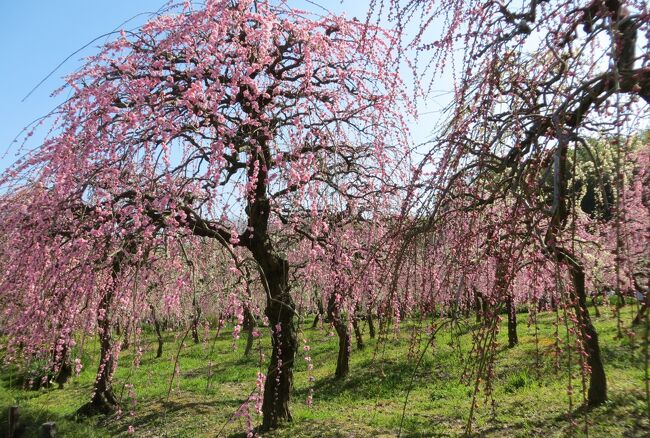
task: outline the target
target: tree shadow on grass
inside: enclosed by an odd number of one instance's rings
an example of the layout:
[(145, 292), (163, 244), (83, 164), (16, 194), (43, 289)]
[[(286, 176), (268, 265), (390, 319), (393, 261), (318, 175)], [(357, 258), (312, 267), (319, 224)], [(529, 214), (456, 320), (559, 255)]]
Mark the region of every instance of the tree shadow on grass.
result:
[[(59, 436), (74, 437), (90, 437), (98, 435), (96, 425), (102, 420), (98, 417), (90, 421), (86, 421), (79, 424), (74, 416), (67, 416), (56, 414), (47, 409), (21, 406), (19, 412), (17, 437), (25, 438), (30, 437), (40, 437), (42, 423), (51, 422), (56, 423)], [(0, 436), (8, 436), (8, 416), (5, 408), (1, 411), (0, 424)], [(102, 437), (108, 434), (103, 432)]]
[(552, 411), (533, 419), (520, 413), (520, 406), (513, 405), (501, 413), (508, 413), (509, 409), (515, 413), (515, 421), (505, 422), (493, 419), (488, 422), (489, 426), (472, 433), (472, 437), (530, 436), (550, 436), (559, 431), (568, 436), (583, 436), (585, 428), (585, 415), (587, 422), (587, 429), (590, 429), (590, 436), (600, 426), (615, 422), (619, 424), (624, 430), (621, 436), (626, 437), (645, 437), (650, 436), (650, 421), (647, 417), (643, 395), (640, 391), (635, 394), (628, 392), (613, 394), (608, 402), (600, 407), (590, 408), (581, 405), (574, 409), (571, 413)]
[(159, 430), (164, 429), (164, 433), (174, 437), (173, 424), (185, 427), (190, 424), (185, 419), (189, 417), (223, 421), (231, 416), (239, 407), (244, 400), (230, 398), (229, 399), (196, 401), (188, 400), (162, 400), (152, 401), (139, 408), (135, 416), (118, 419), (106, 417), (101, 424), (114, 435), (127, 432), (130, 425), (139, 430), (147, 430), (155, 433)]
[[(411, 382), (415, 370), (415, 383), (434, 380), (431, 368), (426, 366), (416, 367), (416, 363), (410, 363), (390, 361), (379, 363), (368, 360), (356, 364), (352, 367), (348, 376), (342, 379), (330, 376), (317, 380), (312, 387), (317, 394), (319, 399), (330, 401), (345, 395), (346, 399), (356, 400), (383, 397), (393, 397), (400, 392), (406, 392)], [(297, 397), (301, 398), (306, 396), (310, 388), (303, 388), (294, 392)]]
[(600, 347), (604, 365), (613, 365), (623, 368), (627, 368), (631, 366), (636, 366), (641, 367), (643, 364), (643, 360), (640, 355), (643, 347), (639, 344), (634, 345), (620, 340), (614, 340), (614, 341), (606, 343), (601, 342)]

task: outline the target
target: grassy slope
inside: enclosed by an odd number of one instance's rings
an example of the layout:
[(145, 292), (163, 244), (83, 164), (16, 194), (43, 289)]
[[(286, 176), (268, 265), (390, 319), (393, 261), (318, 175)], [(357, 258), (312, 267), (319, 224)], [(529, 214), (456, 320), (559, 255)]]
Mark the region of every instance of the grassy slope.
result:
[[(223, 332), (219, 339), (195, 346), (188, 336), (180, 356), (180, 379), (175, 382), (168, 399), (167, 392), (182, 334), (168, 332), (163, 359), (155, 359), (153, 337), (146, 335), (152, 345), (145, 345), (140, 368), (132, 368), (133, 349), (122, 354), (115, 382), (116, 393), (123, 396), (123, 414), (119, 418), (75, 420), (73, 414), (89, 397), (96, 367), (97, 345), (88, 341), (83, 358), (84, 371), (62, 390), (55, 389), (31, 391), (20, 390), (14, 371), (4, 369), (0, 375), (0, 436), (6, 428), (7, 407), (15, 403), (21, 405), (21, 416), (28, 427), (26, 436), (36, 436), (36, 426), (46, 421), (56, 421), (61, 435), (67, 437), (96, 437), (126, 435), (128, 426), (135, 427), (135, 436), (204, 437), (241, 435), (245, 428), (244, 419), (231, 416), (254, 387), (256, 373), (259, 369), (259, 353), (249, 358), (242, 358), (243, 339), (239, 341), (239, 349), (233, 352), (230, 332)], [(413, 322), (404, 325), (398, 336), (393, 332), (380, 344), (365, 335), (366, 349), (352, 352), (351, 375), (343, 381), (333, 380), (337, 341), (324, 330), (305, 329), (304, 336), (308, 339), (314, 364), (314, 403), (311, 409), (304, 403), (310, 385), (302, 353), (298, 358), (292, 409), (295, 422), (268, 436), (394, 436), (399, 429), (405, 396), (412, 378), (414, 383), (410, 393), (401, 436), (459, 436), (465, 428), (471, 401), (472, 388), (459, 382), (471, 341), (471, 332), (460, 337), (460, 347), (452, 347), (449, 330), (441, 331), (417, 370), (408, 356), (410, 346), (423, 347), (426, 343), (424, 328)], [(480, 436), (583, 436), (586, 418), (590, 436), (650, 436), (644, 392), (644, 364), (641, 347), (629, 339), (617, 340), (614, 320), (610, 317), (595, 318), (608, 376), (610, 402), (586, 415), (574, 410), (572, 424), (568, 416), (567, 366), (555, 372), (553, 347), (554, 315), (547, 314), (540, 318), (540, 367), (535, 367), (536, 359), (533, 327), (526, 327), (525, 314), (519, 314), (520, 345), (512, 349), (499, 347), (493, 405), (480, 400), (472, 430)], [(133, 406), (124, 383), (133, 383), (137, 402)], [(576, 371), (574, 406), (579, 402), (580, 375)], [(409, 341), (414, 334), (423, 338), (417, 344)], [(506, 332), (503, 328), (498, 340), (504, 345)], [(266, 334), (261, 342), (269, 342)]]

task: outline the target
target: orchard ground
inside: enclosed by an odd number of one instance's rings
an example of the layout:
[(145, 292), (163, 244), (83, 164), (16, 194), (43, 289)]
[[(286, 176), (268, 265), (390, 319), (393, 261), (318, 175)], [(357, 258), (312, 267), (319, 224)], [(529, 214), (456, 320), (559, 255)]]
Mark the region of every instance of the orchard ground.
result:
[[(191, 437), (246, 436), (246, 419), (233, 415), (254, 388), (257, 371), (266, 370), (266, 362), (260, 367), (260, 349), (268, 352), (269, 335), (265, 332), (250, 357), (243, 357), (244, 338), (240, 339), (235, 351), (230, 330), (223, 329), (217, 339), (213, 328), (209, 341), (195, 345), (184, 330), (166, 332), (164, 357), (155, 359), (156, 337), (145, 328), (144, 351), (139, 369), (132, 366), (134, 347), (122, 352), (113, 387), (122, 401), (122, 415), (109, 417), (75, 418), (75, 411), (89, 399), (96, 370), (98, 347), (94, 340), (87, 339), (82, 357), (83, 371), (62, 389), (24, 390), (21, 386), (21, 377), (15, 368), (3, 368), (0, 377), (1, 436), (6, 436), (8, 406), (18, 405), (25, 436), (38, 436), (38, 426), (47, 421), (55, 421), (62, 437), (142, 436), (147, 437)], [(327, 327), (312, 329), (310, 319), (301, 325), (301, 338), (307, 338), (314, 365), (315, 382), (310, 383), (302, 347), (297, 358), (292, 399), (293, 422), (265, 437), (345, 437), (396, 436), (400, 430), (403, 437), (440, 436), (458, 436), (464, 433), (471, 404), (473, 388), (460, 382), (472, 343), (472, 332), (477, 326), (471, 317), (458, 325), (441, 329), (416, 368), (417, 360), (427, 343), (427, 322), (404, 322), (399, 333), (391, 328), (382, 340), (368, 338), (367, 327), (364, 333), (365, 348), (360, 351), (353, 347), (349, 378), (334, 380), (338, 340)], [(475, 435), (492, 437), (585, 436), (585, 427), (591, 437), (650, 437), (650, 425), (645, 396), (646, 374), (641, 333), (616, 339), (616, 323), (610, 308), (601, 307), (601, 317), (593, 317), (600, 339), (609, 383), (609, 402), (589, 412), (582, 410), (581, 378), (576, 366), (576, 352), (555, 357), (555, 313), (543, 313), (538, 318), (538, 341), (536, 349), (534, 325), (527, 326), (525, 313), (519, 313), (520, 345), (508, 350), (505, 320), (500, 333), (494, 383), (494, 404), (480, 396), (472, 431)], [(568, 361), (573, 364), (573, 410), (569, 412)], [(635, 310), (633, 305), (622, 309), (625, 321), (631, 320)], [(168, 393), (178, 352), (179, 378), (174, 380)], [(314, 389), (313, 407), (305, 405), (309, 387)], [(410, 386), (410, 391), (403, 419), (404, 401)], [(566, 333), (560, 325), (560, 337), (566, 340)], [(128, 395), (131, 383), (135, 401)], [(256, 426), (262, 420), (253, 415)]]

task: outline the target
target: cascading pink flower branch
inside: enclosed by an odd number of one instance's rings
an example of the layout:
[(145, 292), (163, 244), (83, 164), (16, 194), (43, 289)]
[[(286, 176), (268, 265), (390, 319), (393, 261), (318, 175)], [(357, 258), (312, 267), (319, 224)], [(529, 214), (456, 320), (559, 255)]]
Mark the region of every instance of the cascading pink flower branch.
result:
[[(107, 384), (115, 362), (106, 363), (114, 348), (110, 335), (114, 319), (123, 320), (123, 308), (148, 309), (146, 296), (162, 284), (174, 284), (164, 296), (170, 310), (198, 302), (181, 296), (194, 293), (190, 272), (201, 264), (189, 264), (183, 246), (200, 245), (194, 238), (215, 239), (234, 260), (236, 247), (245, 249), (258, 268), (264, 291), (265, 315), (272, 330), (273, 349), (263, 401), (263, 428), (272, 428), (291, 418), (288, 406), (296, 344), (294, 309), (286, 251), (302, 239), (316, 239), (326, 231), (323, 216), (338, 214), (341, 218), (392, 205), (409, 164), (405, 118), (410, 111), (398, 74), (387, 67), (394, 64), (396, 42), (392, 35), (378, 28), (336, 16), (317, 17), (263, 0), (210, 0), (198, 11), (185, 6), (153, 19), (135, 31), (123, 31), (66, 80), (72, 95), (52, 116), (53, 132), (34, 152), (8, 170), (1, 179), (6, 191), (19, 194), (2, 198), (4, 238), (2, 300), (28, 292), (9, 312), (15, 334), (28, 325), (33, 337), (21, 336), (23, 349), (47, 346), (59, 335), (70, 338), (77, 328), (96, 326), (101, 337), (103, 359), (93, 400), (100, 408), (114, 403)], [(155, 271), (168, 268), (174, 279), (165, 283)], [(141, 299), (123, 302), (144, 279), (151, 282), (136, 288)], [(240, 314), (244, 302), (239, 297), (229, 305)], [(130, 311), (130, 319), (151, 313)], [(243, 275), (237, 266), (231, 273)]]

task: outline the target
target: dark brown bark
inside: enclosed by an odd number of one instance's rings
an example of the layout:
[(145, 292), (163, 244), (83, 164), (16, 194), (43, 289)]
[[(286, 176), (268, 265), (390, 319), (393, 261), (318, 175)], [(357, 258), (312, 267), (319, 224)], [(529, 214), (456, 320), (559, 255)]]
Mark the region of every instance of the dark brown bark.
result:
[(317, 327), (320, 320), (321, 314), (317, 312), (314, 318), (312, 325), (312, 329)]
[(93, 415), (98, 413), (107, 414), (114, 412), (117, 407), (117, 401), (112, 390), (112, 377), (114, 369), (113, 346), (113, 341), (110, 329), (110, 322), (106, 323), (101, 320), (99, 324), (100, 352), (100, 361), (95, 382), (93, 395), (90, 402), (82, 406), (77, 412), (82, 415)]
[(479, 323), (481, 322), (482, 316), (481, 300), (477, 291), (474, 288), (474, 305), (476, 316), (476, 322)]
[(200, 340), (198, 330), (198, 326), (200, 321), (201, 313), (200, 307), (197, 304), (195, 297), (193, 300), (193, 306), (194, 312), (191, 325), (192, 337), (195, 344), (199, 344)]
[(509, 269), (509, 261), (501, 255), (498, 255), (496, 264), (495, 281), (496, 296), (501, 298), (501, 299), (505, 304), (505, 310), (507, 314), (508, 344), (509, 348), (511, 348), (518, 344), (516, 313), (515, 305), (514, 307), (513, 302), (512, 295), (509, 291), (511, 279), (511, 273)]
[(63, 350), (61, 362), (56, 374), (55, 381), (58, 385), (58, 389), (63, 389), (65, 384), (69, 379), (72, 375), (72, 367), (69, 358), (68, 349), (66, 345)]
[(192, 337), (193, 341), (195, 344), (199, 344), (200, 343), (200, 339), (198, 333), (198, 322), (195, 320), (193, 320), (192, 325), (191, 332), (192, 330)]
[(369, 330), (369, 338), (374, 339), (376, 334), (375, 329), (372, 312), (370, 308), (369, 307), (368, 312), (366, 318)]
[[(263, 419), (261, 429), (264, 431), (276, 428), (281, 424), (292, 419), (289, 408), (290, 393), (292, 389), (294, 360), (297, 349), (297, 335), (294, 323), (295, 305), (289, 289), (289, 266), (287, 260), (281, 257), (273, 245), (269, 229), (271, 207), (268, 195), (268, 165), (274, 161), (269, 145), (270, 139), (262, 128), (253, 132), (241, 132), (244, 137), (253, 136), (260, 147), (251, 156), (250, 162), (267, 163), (263, 166), (248, 166), (246, 171), (249, 182), (254, 183), (255, 189), (254, 196), (249, 196), (245, 211), (248, 217), (248, 226), (251, 231), (244, 236), (240, 236), (242, 243), (250, 250), (264, 277), (264, 283), (267, 299), (265, 314), (269, 320), (271, 331), (272, 351), (270, 363), (265, 383), (262, 410)], [(250, 130), (250, 126), (242, 126), (243, 131)], [(259, 116), (253, 112), (249, 115), (253, 118)]]
[(562, 248), (553, 247), (558, 263), (567, 263), (571, 274), (575, 296), (573, 302), (578, 324), (578, 328), (585, 347), (585, 351), (587, 355), (587, 363), (590, 368), (590, 379), (588, 391), (587, 404), (591, 407), (603, 404), (607, 399), (607, 390), (606, 377), (600, 351), (597, 333), (592, 323), (587, 305), (587, 299), (585, 289), (585, 276), (583, 268), (578, 262), (575, 256)]
[(511, 348), (518, 344), (517, 326), (516, 313), (516, 309), (513, 304), (512, 295), (508, 294), (505, 301), (505, 307), (508, 317), (508, 346)]
[[(61, 349), (59, 353), (55, 345), (52, 357), (52, 366), (49, 374), (54, 377), (54, 381), (58, 384), (58, 389), (63, 389), (64, 385), (72, 375), (72, 367), (70, 363), (69, 351), (68, 346), (64, 339), (60, 338), (57, 344), (61, 343)], [(63, 328), (61, 324), (58, 329), (59, 331)]]
[(591, 301), (594, 308), (595, 315), (596, 317), (600, 317), (601, 316), (600, 313), (598, 306), (597, 300), (597, 296), (592, 296)]
[(14, 438), (18, 437), (20, 433), (19, 420), (19, 414), (20, 410), (19, 406), (12, 406), (9, 408), (8, 429), (8, 438)]
[(268, 287), (267, 304), (265, 311), (271, 327), (272, 354), (265, 384), (262, 408), (263, 420), (261, 430), (275, 429), (284, 422), (293, 420), (289, 408), (290, 395), (293, 383), (293, 373), (294, 359), (297, 349), (297, 336), (294, 322), (295, 306), (288, 287), (288, 263), (283, 259), (264, 251), (254, 251), (257, 255), (256, 259), (263, 269)]
[(346, 324), (334, 322), (334, 324), (339, 340), (339, 347), (337, 361), (337, 365), (335, 373), (335, 378), (345, 378), (349, 373), (349, 366), (351, 343)]
[(556, 311), (557, 309), (557, 301), (555, 297), (556, 296), (551, 296), (550, 303), (550, 310), (552, 311)]
[(93, 415), (97, 413), (108, 414), (116, 410), (118, 404), (116, 399), (112, 390), (112, 378), (115, 367), (113, 341), (111, 330), (112, 329), (111, 310), (112, 300), (121, 266), (122, 261), (125, 255), (123, 251), (119, 251), (113, 258), (112, 265), (111, 282), (100, 302), (98, 309), (97, 323), (100, 342), (100, 361), (94, 386), (93, 394), (90, 402), (82, 406), (77, 412), (81, 415)]
[(161, 331), (161, 325), (156, 316), (155, 309), (153, 306), (150, 306), (154, 327), (156, 333), (158, 345), (156, 356), (156, 358), (162, 357), (163, 351), (163, 344), (164, 346), (163, 337)]
[(334, 292), (330, 297), (328, 303), (328, 318), (333, 324), (339, 340), (339, 347), (337, 361), (337, 366), (335, 372), (335, 378), (345, 378), (349, 373), (349, 364), (351, 344), (347, 323), (344, 319), (336, 301), (336, 295)]
[(126, 326), (125, 327), (123, 340), (120, 348), (123, 352), (123, 350), (128, 350), (128, 349), (130, 345), (130, 322), (127, 322)]
[(581, 266), (574, 261), (570, 266), (576, 296), (575, 305), (575, 310), (581, 330), (587, 356), (587, 362), (591, 370), (587, 404), (590, 406), (597, 406), (604, 403), (607, 399), (607, 390), (606, 377), (602, 361), (598, 340), (598, 336), (591, 320), (586, 302), (585, 283), (585, 275)]
[(475, 298), (476, 314), (477, 312), (476, 319), (476, 323), (480, 322), (484, 318), (488, 311), (488, 303), (486, 299), (482, 293), (479, 290), (475, 289)]
[(317, 310), (312, 326), (312, 328), (316, 328), (319, 322), (325, 313), (325, 308), (324, 310), (323, 304), (319, 295), (314, 290), (314, 302), (316, 306)]
[(100, 338), (100, 362), (94, 387), (94, 392), (90, 404), (91, 412), (110, 413), (114, 411), (117, 405), (117, 401), (112, 390), (112, 377), (114, 369), (113, 342), (110, 326), (110, 320), (108, 316), (99, 322)]
[(591, 407), (603, 404), (607, 399), (607, 392), (606, 377), (600, 352), (597, 333), (592, 323), (587, 306), (584, 269), (575, 254), (557, 244), (557, 239), (567, 219), (569, 212), (567, 205), (567, 154), (569, 138), (565, 132), (558, 132), (557, 137), (559, 145), (555, 153), (553, 186), (554, 190), (553, 209), (546, 235), (544, 241), (549, 251), (559, 265), (567, 266), (571, 275), (575, 294), (573, 302), (579, 332), (583, 342), (587, 356), (587, 363), (590, 368), (590, 378), (587, 401), (587, 405)]
[(363, 350), (364, 348), (364, 344), (362, 334), (358, 323), (358, 319), (355, 315), (352, 319), (352, 324), (355, 335), (356, 342), (358, 351), (359, 350)]
[(635, 290), (640, 292), (644, 290), (644, 298), (642, 303), (635, 317), (632, 322), (632, 326), (637, 326), (644, 321), (645, 315), (650, 304), (650, 291), (647, 287), (643, 288), (641, 283), (635, 275), (633, 279)]
[(253, 346), (254, 342), (254, 338), (253, 333), (255, 325), (255, 321), (253, 316), (248, 306), (244, 306), (244, 316), (243, 327), (247, 335), (247, 340), (245, 349), (244, 356), (249, 356)]
[(649, 300), (650, 294), (646, 293), (645, 296), (644, 300), (632, 322), (632, 326), (637, 326), (643, 322), (647, 311), (648, 307), (650, 307), (650, 298)]

